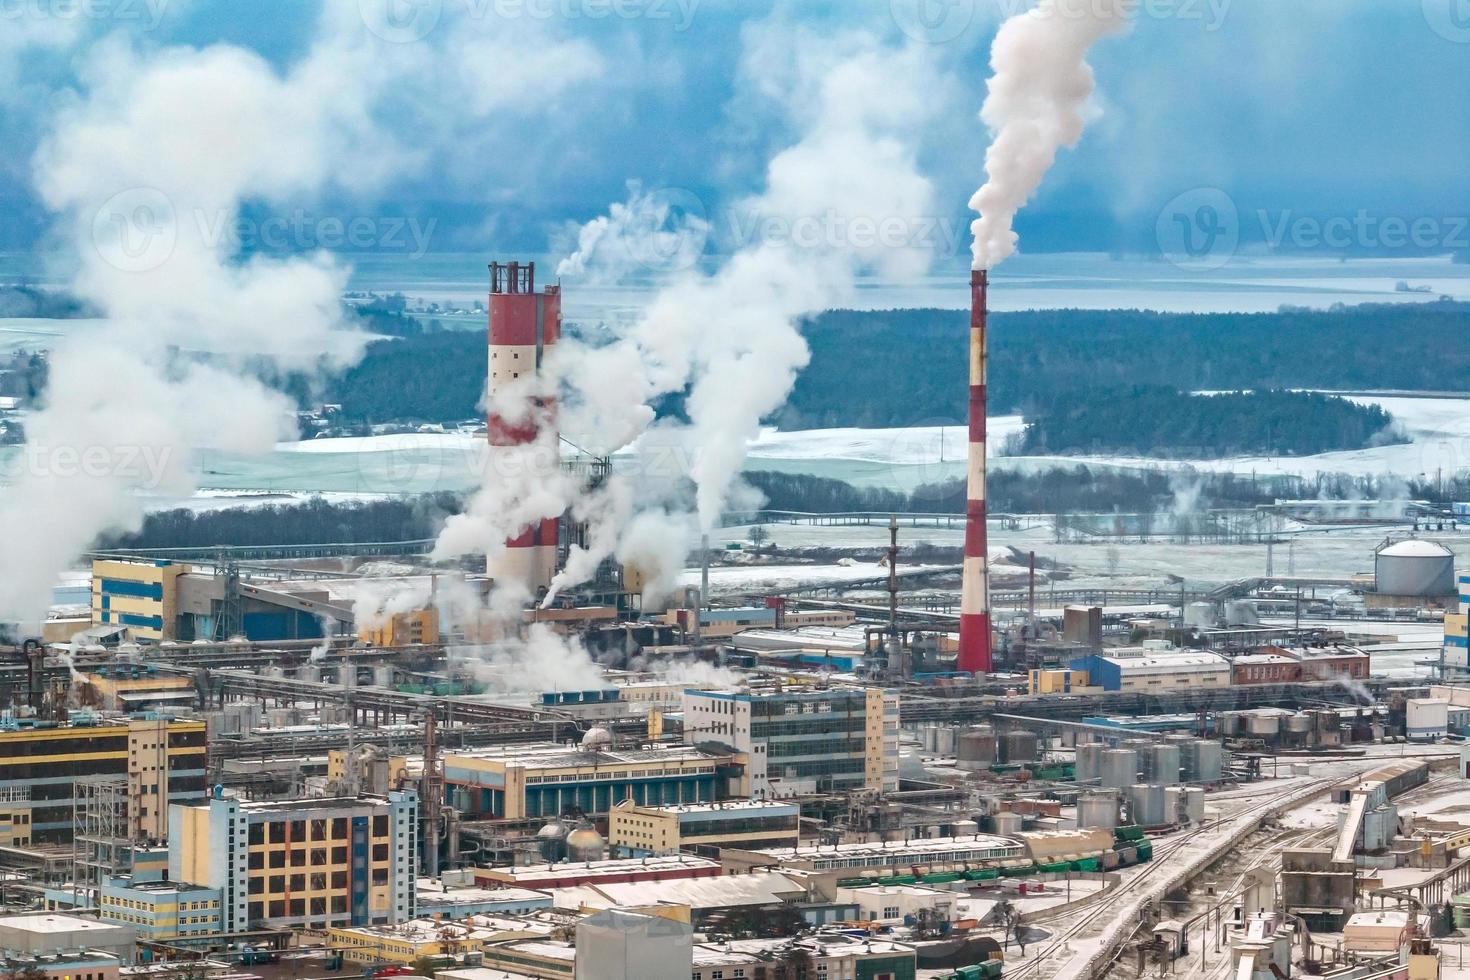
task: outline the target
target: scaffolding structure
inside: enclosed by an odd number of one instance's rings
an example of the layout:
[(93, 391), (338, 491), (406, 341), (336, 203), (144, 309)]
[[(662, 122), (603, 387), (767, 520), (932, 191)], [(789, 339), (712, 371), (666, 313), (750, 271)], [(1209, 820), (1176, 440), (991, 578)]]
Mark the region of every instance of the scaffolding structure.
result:
[(79, 776), (74, 783), (73, 812), (73, 877), (77, 898), (84, 898), (93, 908), (99, 903), (101, 885), (111, 877), (130, 871), (134, 842), (130, 834), (127, 777), (112, 775)]

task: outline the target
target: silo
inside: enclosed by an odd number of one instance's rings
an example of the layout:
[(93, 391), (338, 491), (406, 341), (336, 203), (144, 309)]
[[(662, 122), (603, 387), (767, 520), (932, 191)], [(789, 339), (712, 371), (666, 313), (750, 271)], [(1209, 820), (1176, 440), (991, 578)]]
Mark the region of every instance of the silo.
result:
[(1108, 788), (1125, 789), (1135, 784), (1138, 777), (1138, 755), (1133, 749), (1108, 749), (1102, 754), (1101, 785)]
[(979, 832), (979, 825), (976, 821), (967, 819), (958, 821), (953, 825), (953, 836), (960, 838), (978, 836)]
[(380, 665), (374, 668), (374, 686), (385, 689), (394, 690), (395, 669), (390, 665)]
[(939, 730), (938, 726), (928, 726), (921, 729), (921, 743), (925, 751), (931, 754), (937, 754), (938, 750), (938, 739), (937, 734)]
[(1454, 553), (1448, 548), (1434, 542), (1416, 538), (1405, 540), (1380, 548), (1375, 556), (1375, 591), (1380, 595), (1411, 597), (1442, 597), (1456, 593), (1454, 561)]
[(1075, 778), (1079, 782), (1094, 782), (1102, 776), (1102, 758), (1106, 748), (1105, 744), (1100, 742), (1091, 742), (1077, 745), (1076, 756)]
[(934, 728), (934, 752), (940, 756), (953, 757), (956, 751), (957, 735), (956, 729), (950, 726), (943, 726)]
[(308, 664), (301, 667), (298, 672), (298, 677), (300, 680), (312, 683), (320, 683), (321, 679), (321, 668), (314, 664)]
[(1186, 792), (1184, 787), (1180, 786), (1165, 787), (1165, 819), (1167, 823), (1174, 824), (1179, 823), (1184, 809)]
[(1205, 791), (1199, 787), (1186, 787), (1184, 798), (1184, 812), (1190, 823), (1197, 825), (1204, 823), (1205, 809)]
[(1161, 826), (1172, 821), (1167, 820), (1165, 812), (1165, 787), (1146, 784), (1133, 784), (1128, 791), (1130, 822), (1145, 827)]
[(1280, 731), (1281, 722), (1280, 715), (1274, 710), (1261, 710), (1248, 713), (1246, 730), (1248, 734), (1254, 737), (1271, 739), (1276, 737)]
[(991, 768), (995, 763), (997, 751), (997, 739), (993, 730), (982, 728), (968, 731), (959, 736), (957, 747), (957, 762), (958, 768), (971, 771), (979, 771)]
[(1219, 782), (1223, 775), (1223, 761), (1224, 751), (1221, 743), (1208, 740), (1198, 740), (1195, 744), (1197, 759), (1196, 770), (1189, 781), (1211, 784)]
[(1229, 711), (1218, 713), (1216, 717), (1217, 734), (1223, 737), (1231, 737), (1239, 735), (1242, 730), (1241, 712)]
[(1144, 779), (1151, 783), (1162, 785), (1174, 785), (1180, 782), (1180, 753), (1178, 745), (1166, 743), (1149, 745), (1142, 755), (1142, 767)]
[(1077, 803), (1077, 829), (1090, 829), (1094, 828), (1113, 829), (1118, 825), (1119, 797), (1116, 791), (1101, 790), (1083, 793)]
[(1027, 763), (1036, 761), (1038, 757), (1037, 733), (1027, 730), (1007, 731), (1000, 741), (1001, 761), (1007, 764)]
[(1021, 833), (1023, 828), (1023, 819), (1021, 814), (1010, 812), (1002, 812), (994, 815), (992, 819), (995, 833), (1002, 836), (1011, 836)]

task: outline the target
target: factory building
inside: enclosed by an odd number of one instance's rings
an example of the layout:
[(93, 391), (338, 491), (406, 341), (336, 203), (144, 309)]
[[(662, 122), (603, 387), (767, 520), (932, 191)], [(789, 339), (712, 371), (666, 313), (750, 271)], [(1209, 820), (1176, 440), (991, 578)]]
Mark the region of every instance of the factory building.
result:
[(1163, 690), (1227, 687), (1232, 682), (1231, 662), (1215, 654), (1205, 652), (1127, 648), (1073, 660), (1072, 669), (1086, 672), (1091, 685), (1109, 692), (1155, 692)]
[(1458, 580), (1457, 598), (1458, 602), (1457, 611), (1446, 614), (1443, 665), (1447, 673), (1470, 671), (1470, 650), (1467, 650), (1467, 624), (1470, 624), (1470, 576), (1461, 576)]
[(338, 603), (331, 594), (315, 584), (276, 582), (246, 582), (236, 575), (195, 572), (189, 564), (165, 561), (97, 560), (92, 563), (92, 627), (122, 627), (136, 640), (150, 642), (208, 640), (227, 640), (237, 635), (260, 641), (322, 638), (324, 621), (335, 625), (334, 630), (353, 623), (351, 604)]
[(127, 627), (135, 638), (156, 641), (173, 638), (177, 611), (177, 578), (189, 571), (189, 565), (164, 561), (148, 562), (95, 560), (93, 564), (91, 605), (93, 626), (116, 625)]
[(720, 856), (727, 870), (738, 872), (760, 867), (805, 871), (814, 874), (853, 877), (855, 872), (877, 872), (887, 870), (907, 875), (912, 867), (922, 866), (933, 872), (960, 870), (1018, 860), (1029, 863), (1026, 846), (1017, 840), (1001, 836), (978, 835), (967, 837), (926, 839), (886, 842), (861, 842), (811, 847), (728, 851)]
[(587, 814), (607, 813), (618, 803), (629, 800), (641, 806), (711, 802), (719, 797), (732, 774), (728, 758), (684, 746), (620, 750), (584, 741), (584, 746), (536, 745), (494, 747), (470, 752), (448, 752), (443, 760), (449, 804), (471, 819), (522, 820), (557, 816), (577, 809)]
[(635, 857), (676, 853), (686, 849), (733, 847), (749, 849), (798, 846), (800, 807), (793, 803), (752, 800), (734, 800), (726, 802), (668, 807), (644, 807), (626, 801), (615, 806), (609, 814), (608, 842), (617, 852)]
[(898, 695), (874, 688), (774, 689), (735, 692), (687, 690), (683, 699), (685, 738), (696, 743), (709, 741), (727, 744), (746, 758), (750, 795), (760, 798), (777, 798), (864, 788), (891, 792), (898, 789)]
[(104, 920), (130, 926), (141, 940), (164, 941), (184, 937), (218, 935), (222, 930), (222, 893), (220, 889), (167, 880), (139, 881), (129, 876), (121, 876), (102, 883), (97, 904), (100, 917)]
[(408, 921), (417, 915), (415, 887), (418, 858), (417, 793), (391, 791), (386, 799), (374, 797), (248, 802), (218, 794), (202, 805), (171, 808), (169, 878), (203, 885), (221, 892), (221, 927), (228, 932), (268, 928), (327, 928), (332, 926), (390, 924)]
[(107, 780), (118, 807), (125, 807), (129, 836), (136, 840), (163, 840), (167, 834), (168, 804), (198, 801), (205, 797), (206, 741), (204, 722), (151, 718), (0, 730), (0, 787), (4, 787), (4, 807), (11, 817), (12, 837), (24, 828), (33, 844), (71, 842), (78, 780)]

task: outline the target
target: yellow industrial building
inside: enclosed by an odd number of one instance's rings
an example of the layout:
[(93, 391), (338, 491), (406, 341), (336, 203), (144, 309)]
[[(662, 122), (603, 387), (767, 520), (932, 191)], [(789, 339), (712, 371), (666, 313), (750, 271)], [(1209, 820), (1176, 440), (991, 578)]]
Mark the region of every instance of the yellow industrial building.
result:
[(91, 608), (93, 625), (118, 625), (126, 627), (139, 639), (155, 641), (173, 639), (178, 607), (177, 577), (190, 571), (190, 565), (165, 561), (156, 562), (97, 560), (93, 563)]
[(420, 610), (394, 614), (374, 623), (364, 625), (359, 631), (359, 639), (371, 645), (392, 647), (438, 643), (440, 632), (439, 614), (437, 608), (431, 606)]
[[(195, 802), (205, 796), (206, 756), (206, 728), (201, 720), (138, 719), (97, 724), (79, 724), (0, 731), (0, 785), (7, 789), (2, 805), (11, 815), (11, 835), (23, 827), (35, 843), (62, 843), (71, 841), (75, 780), (86, 777), (115, 777), (126, 804), (129, 836), (136, 840), (162, 840), (167, 836), (169, 803)], [(60, 796), (55, 792), (58, 774), (66, 777)]]
[(736, 847), (751, 849), (798, 846), (800, 807), (794, 803), (754, 800), (733, 800), (722, 802), (676, 806), (639, 806), (627, 800), (617, 805), (609, 812), (608, 841), (617, 853), (635, 857), (670, 854), (703, 848)]
[(416, 792), (390, 792), (385, 799), (373, 797), (250, 802), (219, 794), (203, 805), (171, 808), (169, 878), (219, 888), (223, 897), (222, 929), (229, 931), (265, 928), (299, 929), (398, 924), (415, 918), (418, 841)]

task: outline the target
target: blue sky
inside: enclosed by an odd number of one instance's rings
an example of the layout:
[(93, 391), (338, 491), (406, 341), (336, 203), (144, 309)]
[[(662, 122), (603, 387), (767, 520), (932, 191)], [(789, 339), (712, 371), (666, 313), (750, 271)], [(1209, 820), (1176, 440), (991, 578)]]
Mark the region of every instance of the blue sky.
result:
[[(1470, 8), (1461, 0), (1147, 0), (1130, 35), (1104, 41), (1095, 53), (1100, 114), (1076, 151), (1064, 155), (1018, 223), (1026, 250), (1150, 250), (1160, 209), (1182, 192), (1204, 187), (1223, 188), (1240, 209), (1246, 237), (1285, 215), (1449, 218), (1470, 213), (1465, 160), (1470, 147)], [(782, 107), (756, 95), (740, 65), (755, 24), (811, 34), (860, 28), (903, 42), (918, 31), (910, 18), (912, 3), (927, 2), (939, 27), (922, 40), (948, 80), (945, 115), (925, 134), (921, 163), (962, 222), (968, 193), (979, 183), (987, 135), (974, 116), (984, 95), (988, 48), (1000, 15), (1023, 0), (700, 0), (641, 0), (648, 17), (588, 17), (598, 0), (548, 0), (547, 35), (589, 43), (613, 70), (546, 101), (528, 92), (522, 110), (444, 143), (417, 112), (382, 110), (403, 141), (439, 141), (422, 165), (358, 195), (351, 206), (436, 217), (436, 249), (547, 248), (570, 222), (585, 222), (625, 195), (625, 182), (688, 189), (707, 202), (733, 201), (759, 188), (766, 159), (794, 138)], [(43, 246), (49, 219), (34, 190), (32, 156), (57, 109), (72, 98), (97, 43), (124, 32), (139, 51), (225, 43), (253, 49), (284, 72), (308, 50), (318, 30), (318, 10), (311, 0), (108, 0), (115, 16), (84, 22), (71, 42), (0, 48), (16, 87), (0, 103), (0, 248)], [(44, 17), (48, 4), (31, 1), (0, 12), (11, 19)], [(488, 9), (496, 0), (442, 0)]]

